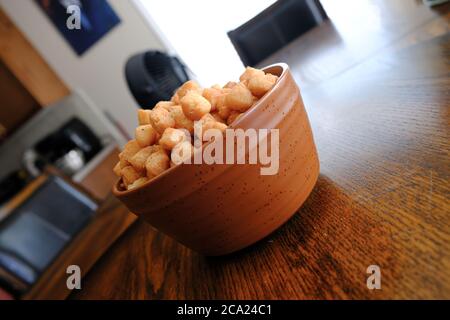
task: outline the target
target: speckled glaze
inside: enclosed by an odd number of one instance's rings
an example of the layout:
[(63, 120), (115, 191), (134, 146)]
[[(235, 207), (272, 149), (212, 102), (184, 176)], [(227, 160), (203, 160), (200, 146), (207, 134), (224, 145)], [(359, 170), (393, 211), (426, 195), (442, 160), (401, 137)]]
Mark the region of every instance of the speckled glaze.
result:
[(279, 129), (280, 143), (280, 164), (278, 174), (271, 176), (260, 175), (260, 165), (221, 165), (213, 164), (189, 165), (183, 164), (170, 169), (140, 188), (130, 191), (119, 191), (119, 180), (113, 188), (114, 194), (134, 213), (162, 232), (176, 239), (186, 246), (206, 255), (223, 255), (239, 250), (256, 242), (274, 231), (294, 215), (313, 189), (319, 175), (319, 161), (309, 122), (299, 90), (286, 64), (278, 64), (266, 67), (264, 71), (281, 76), (274, 88), (263, 97), (245, 114), (231, 126), (235, 128), (254, 128)]

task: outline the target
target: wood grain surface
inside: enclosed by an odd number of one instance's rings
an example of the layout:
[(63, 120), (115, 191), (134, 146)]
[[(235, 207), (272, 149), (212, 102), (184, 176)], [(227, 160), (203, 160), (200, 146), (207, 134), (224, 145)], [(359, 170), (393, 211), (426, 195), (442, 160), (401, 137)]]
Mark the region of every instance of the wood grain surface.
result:
[[(322, 47), (323, 54), (300, 56), (298, 61), (287, 61), (295, 69), (313, 129), (321, 163), (321, 172), (317, 185), (306, 202), (294, 217), (273, 234), (256, 244), (235, 254), (213, 258), (204, 257), (184, 247), (140, 221), (131, 227), (84, 279), (83, 289), (70, 297), (78, 299), (335, 299), (430, 298), (450, 298), (450, 63), (449, 4), (441, 6), (438, 11), (431, 11), (418, 1), (402, 1), (408, 10), (400, 10), (399, 1), (363, 1), (380, 10), (393, 10), (386, 14), (379, 10), (380, 22), (361, 35), (370, 48), (365, 54), (357, 54), (363, 39), (346, 42), (326, 38), (326, 47), (319, 37), (313, 39), (306, 35), (310, 49)], [(381, 290), (369, 290), (366, 285), (368, 265), (378, 265), (381, 269)], [(313, 76), (313, 70), (323, 62), (323, 70), (333, 62), (326, 50), (338, 50), (338, 57), (354, 57), (335, 63), (340, 65)], [(344, 30), (337, 28), (334, 37), (345, 38)], [(295, 59), (295, 47), (290, 46), (289, 59)], [(302, 53), (302, 38), (295, 42)], [(358, 15), (357, 10), (348, 10), (349, 15)], [(306, 74), (310, 81), (303, 87)], [(404, 18), (408, 13), (413, 21)]]

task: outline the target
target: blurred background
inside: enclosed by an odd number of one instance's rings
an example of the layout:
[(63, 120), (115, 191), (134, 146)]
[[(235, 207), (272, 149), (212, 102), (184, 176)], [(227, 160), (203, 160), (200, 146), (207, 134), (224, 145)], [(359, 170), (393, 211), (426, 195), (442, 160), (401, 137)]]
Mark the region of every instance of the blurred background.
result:
[[(64, 275), (68, 259), (77, 260), (88, 270), (111, 244), (136, 219), (124, 209), (109, 203), (111, 185), (116, 181), (111, 171), (120, 147), (135, 133), (137, 108), (152, 108), (154, 101), (168, 99), (179, 84), (191, 77), (206, 86), (237, 79), (245, 66), (261, 67), (277, 62), (288, 62), (308, 107), (309, 92), (322, 83), (356, 66), (381, 51), (399, 49), (431, 37), (447, 34), (449, 30), (448, 4), (439, 4), (447, 1), (391, 0), (235, 0), (221, 1), (129, 0), (28, 0), (24, 1), (0, 0), (0, 96), (3, 101), (0, 110), (0, 290), (0, 298), (63, 298), (69, 293), (60, 280)], [(76, 29), (76, 20), (70, 20), (73, 28), (69, 28), (68, 19), (74, 15), (73, 6), (80, 8), (80, 28)], [(425, 26), (422, 33), (408, 34), (419, 26)], [(95, 255), (90, 248), (92, 242), (96, 242)], [(321, 95), (331, 94), (324, 90)]]

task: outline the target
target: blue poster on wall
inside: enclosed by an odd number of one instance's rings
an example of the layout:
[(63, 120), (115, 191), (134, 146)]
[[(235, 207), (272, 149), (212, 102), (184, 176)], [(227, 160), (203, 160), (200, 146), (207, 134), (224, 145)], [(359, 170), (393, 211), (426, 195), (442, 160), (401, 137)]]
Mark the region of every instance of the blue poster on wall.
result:
[(62, 35), (75, 51), (80, 56), (121, 21), (106, 0), (35, 0), (52, 22)]

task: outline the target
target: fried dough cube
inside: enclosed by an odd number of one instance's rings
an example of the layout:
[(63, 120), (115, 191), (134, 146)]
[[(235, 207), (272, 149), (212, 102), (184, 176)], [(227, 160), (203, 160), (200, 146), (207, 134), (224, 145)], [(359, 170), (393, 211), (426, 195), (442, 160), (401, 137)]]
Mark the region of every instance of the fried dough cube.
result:
[(220, 105), (218, 108), (218, 115), (223, 119), (227, 119), (229, 116), (232, 110), (225, 105)]
[(159, 151), (151, 154), (147, 160), (146, 163), (147, 176), (150, 178), (157, 176), (166, 170), (170, 167), (170, 160), (167, 154), (163, 151)]
[(144, 148), (139, 151), (130, 159), (130, 163), (136, 170), (140, 172), (145, 170), (145, 167), (146, 161), (151, 154), (156, 151), (154, 146), (149, 146)]
[(237, 83), (233, 81), (229, 81), (229, 82), (225, 84), (223, 88), (227, 88), (230, 89), (237, 85)]
[(205, 88), (202, 93), (202, 96), (210, 102), (211, 106), (211, 112), (215, 111), (217, 107), (217, 105), (218, 97), (222, 94), (222, 90), (221, 89), (210, 87), (212, 88)]
[(142, 177), (131, 183), (133, 184), (128, 185), (127, 190), (132, 190), (136, 189), (141, 186), (145, 184), (145, 183), (150, 180), (146, 177)]
[(221, 122), (215, 121), (209, 121), (205, 123), (202, 128), (203, 134), (208, 130), (211, 129), (217, 129), (221, 131), (222, 132), (229, 127), (225, 124)]
[(211, 115), (213, 114), (208, 113), (203, 116), (201, 116), (203, 117), (199, 120), (203, 122), (211, 121), (215, 121), (215, 118)]
[(278, 78), (277, 76), (270, 74), (265, 74), (264, 76), (260, 76), (252, 77), (249, 81), (247, 86), (253, 95), (259, 98), (261, 97), (272, 88), (275, 84)]
[(171, 150), (179, 143), (185, 140), (186, 138), (185, 132), (182, 130), (171, 128), (167, 128), (164, 132), (160, 140), (159, 141), (159, 145), (163, 147), (163, 148), (167, 150)]
[(122, 162), (122, 166), (124, 166), (125, 162), (123, 161), (127, 161), (128, 162), (131, 157), (138, 152), (141, 148), (137, 142), (136, 140), (130, 140), (124, 147), (123, 151), (119, 154), (119, 158)]
[(202, 89), (201, 88), (198, 83), (192, 80), (188, 80), (190, 81), (185, 82), (177, 91), (176, 93), (179, 99), (182, 99), (188, 92), (193, 91), (199, 94), (201, 94)]
[(183, 162), (191, 157), (193, 153), (194, 149), (190, 141), (183, 141), (179, 143), (172, 149), (171, 156), (171, 162), (175, 165), (177, 165)]
[(177, 105), (181, 104), (180, 103), (180, 99), (177, 93), (175, 93), (172, 97), (170, 101)]
[(150, 146), (153, 148), (153, 152), (151, 153), (160, 152), (166, 152), (164, 148), (160, 145), (158, 144), (154, 144), (156, 145)]
[(119, 161), (120, 167), (121, 169), (125, 167), (130, 165), (130, 164), (123, 156), (121, 152), (119, 155)]
[(135, 138), (140, 147), (144, 147), (152, 145), (155, 143), (157, 137), (157, 133), (156, 131), (151, 124), (146, 124), (148, 125), (142, 125), (137, 127), (135, 131)]
[(200, 121), (202, 125), (202, 129), (203, 135), (207, 130), (212, 129), (217, 129), (223, 132), (228, 126), (225, 124), (221, 122), (216, 121), (214, 117), (210, 114), (208, 114), (203, 117), (202, 118)]
[(225, 105), (230, 109), (235, 111), (244, 112), (249, 109), (252, 105), (254, 101), (253, 95), (247, 87), (241, 83), (240, 83), (232, 88), (230, 93), (226, 94), (225, 99)]
[(231, 111), (229, 107), (226, 104), (226, 96), (231, 90), (223, 90), (222, 95), (219, 96), (217, 100), (217, 105), (216, 103), (218, 115), (223, 119), (226, 120), (229, 116)]
[(159, 108), (152, 110), (150, 114), (150, 121), (156, 131), (161, 134), (163, 133), (165, 129), (175, 126), (175, 122), (171, 115), (169, 111), (168, 111), (164, 108)]
[(167, 110), (168, 111), (170, 111), (171, 107), (176, 104), (175, 103), (171, 101), (161, 101), (157, 103), (152, 110), (154, 110), (158, 108), (163, 108)]
[(239, 78), (241, 82), (249, 81), (252, 78), (256, 76), (262, 76), (265, 74), (264, 71), (250, 67), (247, 67), (243, 74)]
[(187, 118), (194, 121), (196, 120), (200, 120), (202, 116), (210, 112), (211, 106), (210, 102), (197, 92), (193, 91), (189, 91), (181, 100), (181, 104), (183, 111)]
[(150, 110), (139, 109), (138, 112), (138, 121), (139, 125), (143, 125), (150, 124), (150, 120), (149, 116), (150, 114)]
[(215, 122), (215, 120), (213, 116), (209, 113), (207, 114), (205, 114), (199, 121), (200, 125), (201, 123), (202, 131), (206, 130), (205, 129), (206, 124), (211, 122)]
[(172, 106), (170, 111), (171, 115), (175, 122), (175, 128), (180, 129), (185, 129), (189, 131), (192, 135), (194, 129), (194, 125), (193, 121), (186, 117), (181, 106), (179, 105), (174, 105), (176, 106)]
[(127, 186), (131, 184), (142, 176), (140, 174), (139, 172), (135, 170), (133, 166), (125, 166), (121, 171), (122, 178), (125, 185)]

